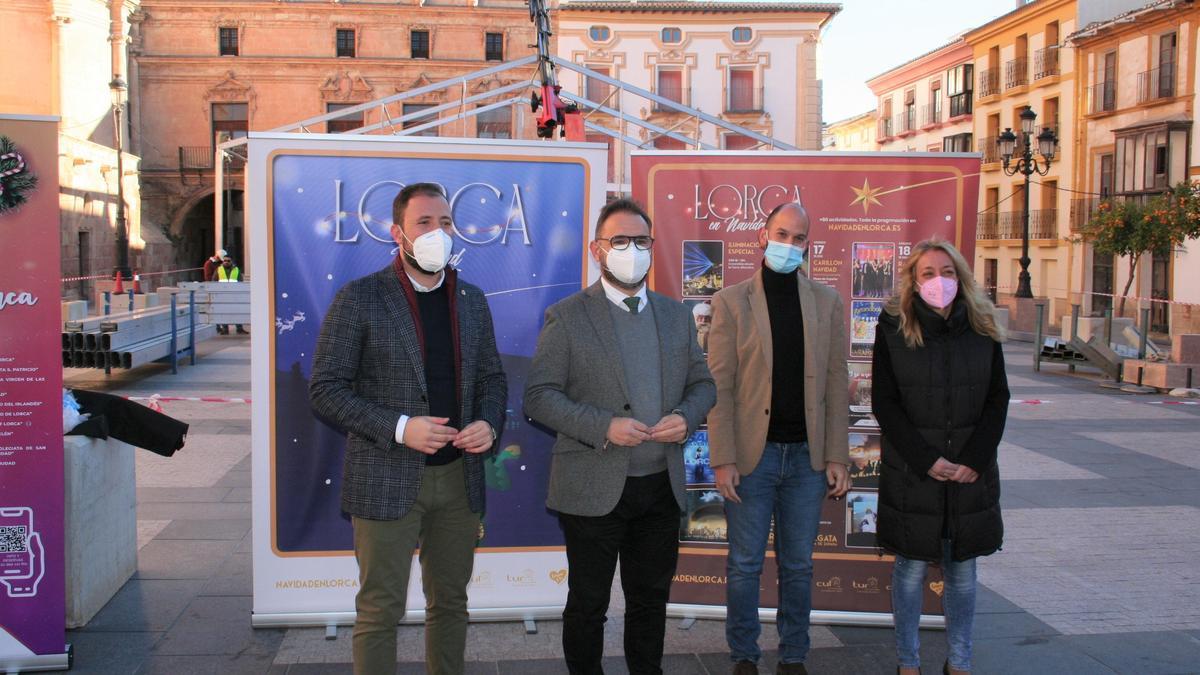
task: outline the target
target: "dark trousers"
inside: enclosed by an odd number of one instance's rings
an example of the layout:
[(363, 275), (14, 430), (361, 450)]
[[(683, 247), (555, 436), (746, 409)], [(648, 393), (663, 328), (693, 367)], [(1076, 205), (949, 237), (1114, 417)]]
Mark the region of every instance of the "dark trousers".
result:
[(677, 562), (680, 510), (673, 493), (667, 471), (649, 476), (627, 478), (621, 498), (611, 513), (596, 518), (559, 513), (559, 518), (564, 532), (569, 569), (567, 602), (563, 615), (563, 649), (568, 668), (572, 674), (594, 675), (602, 673), (603, 635), (615, 567), (619, 559), (626, 606), (625, 615), (624, 646), (628, 671), (634, 675), (661, 673), (667, 601)]

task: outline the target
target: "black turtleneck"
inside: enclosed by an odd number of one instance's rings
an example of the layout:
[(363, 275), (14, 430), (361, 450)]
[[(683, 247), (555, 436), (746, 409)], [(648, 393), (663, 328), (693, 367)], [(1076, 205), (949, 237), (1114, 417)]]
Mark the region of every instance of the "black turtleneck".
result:
[(764, 264), (762, 270), (763, 285), (770, 319), (773, 354), (771, 387), (771, 409), (767, 438), (769, 442), (790, 443), (807, 441), (804, 392), (804, 328), (796, 273), (782, 274), (775, 272)]

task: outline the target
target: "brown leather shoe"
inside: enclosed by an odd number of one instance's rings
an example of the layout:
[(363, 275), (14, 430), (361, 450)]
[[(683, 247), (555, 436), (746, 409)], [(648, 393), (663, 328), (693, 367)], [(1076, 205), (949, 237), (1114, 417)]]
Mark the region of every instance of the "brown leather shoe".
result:
[(756, 663), (744, 660), (736, 662), (733, 668), (733, 675), (758, 675), (758, 669)]
[(776, 675), (808, 675), (808, 671), (803, 663), (777, 663)]

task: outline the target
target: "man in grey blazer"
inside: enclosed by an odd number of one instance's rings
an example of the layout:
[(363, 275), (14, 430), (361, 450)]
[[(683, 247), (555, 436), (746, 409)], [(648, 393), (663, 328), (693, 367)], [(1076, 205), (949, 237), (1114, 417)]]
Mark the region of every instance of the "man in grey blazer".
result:
[(419, 543), (426, 605), (426, 664), (430, 673), (462, 673), (467, 627), (467, 592), (484, 504), (483, 458), (494, 448), (506, 411), (507, 390), (487, 301), (479, 288), (458, 279), (454, 270), (445, 266), (450, 258), (452, 222), (449, 206), (440, 187), (427, 182), (406, 186), (394, 200), (392, 235), (401, 251), (391, 265), (349, 283), (340, 290), (324, 318), (313, 361), (310, 395), (316, 413), (347, 432), (341, 508), (353, 517), (355, 554), (360, 568), (353, 643), (355, 673), (392, 673), (396, 666), (396, 626), (404, 614), (412, 556)]
[(717, 395), (698, 342), (692, 315), (681, 303), (645, 289), (652, 244), (650, 217), (632, 200), (615, 200), (602, 209), (590, 251), (602, 269), (602, 280), (548, 308), (528, 379), (523, 408), (530, 417), (556, 431), (547, 506), (558, 512), (565, 539), (569, 567), (567, 604), (564, 611), (563, 650), (571, 673), (602, 674), (603, 630), (617, 559), (626, 602), (624, 647), (630, 673), (661, 673), (666, 604), (678, 556), (678, 534), (685, 498), (682, 442), (700, 425)]

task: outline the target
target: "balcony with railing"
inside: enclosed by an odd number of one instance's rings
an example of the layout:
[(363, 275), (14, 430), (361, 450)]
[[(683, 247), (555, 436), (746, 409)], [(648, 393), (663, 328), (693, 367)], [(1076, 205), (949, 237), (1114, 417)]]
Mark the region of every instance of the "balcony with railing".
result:
[[(1022, 238), (1023, 222), (1023, 211), (1008, 211), (999, 213), (991, 212), (981, 214), (977, 222), (977, 240), (1013, 240)], [(1029, 211), (1029, 239), (1057, 239), (1057, 209), (1040, 209)]]
[(1103, 199), (1096, 197), (1082, 198), (1071, 200), (1071, 206), (1069, 222), (1071, 232), (1074, 233), (1081, 231), (1086, 224), (1097, 211)]
[(892, 118), (888, 117), (883, 117), (879, 119), (879, 127), (877, 137), (877, 142), (882, 143), (894, 137), (895, 131)]
[(1094, 114), (1104, 112), (1110, 112), (1116, 110), (1116, 85), (1115, 81), (1105, 81), (1089, 86), (1089, 114)]
[[(691, 106), (691, 89), (688, 87), (660, 87), (656, 94), (661, 97), (683, 106)], [(680, 111), (665, 104), (655, 101), (653, 104), (653, 111), (657, 113), (671, 113)]]
[(742, 87), (734, 86), (728, 90), (725, 97), (727, 113), (761, 113), (764, 109), (763, 105), (764, 91), (762, 87)]
[(991, 241), (1000, 239), (998, 228), (998, 213), (993, 210), (979, 214), (977, 221), (977, 240)]
[(1138, 86), (1138, 104), (1159, 100), (1173, 98), (1176, 94), (1176, 70), (1175, 63), (1164, 63), (1156, 68), (1138, 74), (1137, 82)]
[(941, 123), (943, 120), (943, 110), (941, 104), (925, 104), (922, 108), (922, 127), (925, 128), (931, 127)]
[(178, 146), (178, 156), (179, 160), (178, 167), (181, 172), (189, 170), (209, 170), (213, 169), (214, 163), (214, 149), (210, 146)]
[(1029, 74), (1028, 61), (1027, 57), (1019, 57), (1005, 62), (1005, 89), (1010, 89), (1022, 86), (1028, 85), (1029, 81)]
[(999, 68), (990, 68), (979, 72), (979, 76), (978, 87), (976, 91), (977, 98), (981, 99), (1000, 94), (1000, 73)]
[(898, 136), (904, 136), (914, 134), (917, 130), (917, 115), (915, 106), (906, 106), (903, 112), (897, 115), (895, 119), (895, 126)]
[(1034, 55), (1034, 79), (1037, 80), (1058, 75), (1060, 75), (1059, 47), (1056, 45), (1037, 50)]
[(976, 139), (976, 149), (983, 154), (982, 160), (983, 164), (998, 163), (1000, 159), (996, 136), (989, 136)]

